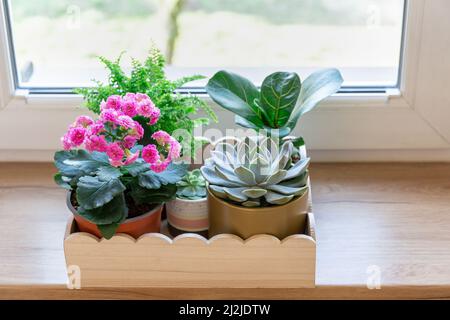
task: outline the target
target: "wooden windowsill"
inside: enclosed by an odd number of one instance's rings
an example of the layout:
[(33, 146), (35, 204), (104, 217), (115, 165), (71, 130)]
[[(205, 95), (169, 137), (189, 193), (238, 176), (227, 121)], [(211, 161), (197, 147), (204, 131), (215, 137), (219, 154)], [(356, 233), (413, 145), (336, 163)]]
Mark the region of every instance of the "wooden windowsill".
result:
[[(126, 289), (93, 289), (67, 290), (63, 246), (63, 236), (69, 212), (65, 205), (64, 191), (55, 186), (52, 180), (54, 169), (51, 164), (24, 164), (0, 163), (0, 293), (0, 298), (55, 299), (94, 298), (209, 299), (254, 299), (369, 298), (450, 298), (450, 164), (313, 164), (311, 168), (313, 202), (317, 231), (317, 270), (316, 289), (151, 289), (134, 288)], [(372, 269), (380, 268), (381, 290), (369, 290), (366, 285)]]

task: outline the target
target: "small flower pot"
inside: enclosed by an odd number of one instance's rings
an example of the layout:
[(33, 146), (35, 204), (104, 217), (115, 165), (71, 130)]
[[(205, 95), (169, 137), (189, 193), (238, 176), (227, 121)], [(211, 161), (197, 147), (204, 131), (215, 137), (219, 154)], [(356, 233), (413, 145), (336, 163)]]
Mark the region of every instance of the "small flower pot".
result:
[[(158, 205), (148, 212), (139, 216), (127, 219), (118, 227), (116, 233), (122, 233), (127, 234), (137, 239), (142, 235), (146, 233), (159, 233), (161, 225), (161, 213), (164, 205)], [(96, 224), (93, 223), (87, 220), (79, 214), (73, 206), (71, 200), (71, 194), (69, 191), (67, 198), (67, 203), (68, 207), (73, 214), (75, 220), (78, 227), (79, 231), (90, 233), (102, 239), (101, 233)]]
[(176, 236), (182, 233), (196, 233), (207, 237), (209, 223), (208, 222), (208, 217), (207, 200), (206, 198), (195, 200), (191, 200), (176, 198), (166, 204), (167, 219), (169, 230), (172, 236)]
[(309, 205), (308, 196), (309, 192), (305, 192), (303, 195), (284, 205), (276, 206), (253, 208), (248, 208), (232, 204), (221, 199), (212, 194), (208, 188), (209, 237), (221, 234), (234, 234), (244, 239), (260, 234), (267, 234), (275, 236), (281, 240), (291, 235), (303, 233), (306, 227), (307, 215)]

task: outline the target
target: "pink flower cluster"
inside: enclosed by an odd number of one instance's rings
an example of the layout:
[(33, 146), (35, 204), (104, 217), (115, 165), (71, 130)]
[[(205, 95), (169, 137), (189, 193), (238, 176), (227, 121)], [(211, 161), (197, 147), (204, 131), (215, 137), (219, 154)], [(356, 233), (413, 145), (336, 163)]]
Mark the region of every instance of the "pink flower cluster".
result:
[(149, 124), (154, 125), (158, 120), (160, 116), (160, 110), (156, 107), (152, 101), (146, 94), (140, 93), (128, 93), (123, 97), (116, 95), (111, 96), (105, 101), (101, 103), (101, 111), (109, 110), (109, 117), (112, 113), (116, 112), (132, 118), (138, 115), (149, 118)]
[[(142, 151), (142, 157), (145, 162), (149, 163), (152, 170), (156, 172), (163, 172), (172, 161), (180, 156), (181, 150), (181, 146), (178, 141), (168, 134), (167, 132), (161, 130), (154, 133), (152, 137), (156, 142), (158, 144), (150, 144), (144, 147)], [(157, 146), (164, 152), (160, 153)]]
[[(138, 115), (149, 118), (149, 125), (154, 125), (160, 117), (160, 111), (153, 103), (147, 95), (139, 93), (128, 93), (123, 97), (113, 95), (101, 104), (101, 113), (99, 119), (95, 121), (87, 116), (80, 116), (69, 128), (67, 132), (61, 139), (64, 149), (68, 150), (84, 145), (85, 149), (90, 152), (96, 151), (107, 153), (111, 165), (116, 166), (128, 165), (136, 161), (140, 155), (140, 151), (132, 152), (131, 150), (144, 135), (144, 128), (132, 118)], [(151, 169), (157, 172), (164, 171), (172, 160), (180, 156), (181, 146), (174, 138), (164, 131), (158, 131), (152, 136), (159, 146), (159, 151), (156, 145), (152, 144), (145, 147), (142, 152), (143, 159), (150, 164)]]

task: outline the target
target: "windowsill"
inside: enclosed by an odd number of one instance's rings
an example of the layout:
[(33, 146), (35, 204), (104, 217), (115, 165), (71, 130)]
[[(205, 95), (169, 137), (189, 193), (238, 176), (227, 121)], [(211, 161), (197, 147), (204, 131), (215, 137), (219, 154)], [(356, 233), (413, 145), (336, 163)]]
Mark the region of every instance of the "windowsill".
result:
[[(447, 227), (450, 223), (448, 190), (450, 178), (450, 164), (314, 164), (311, 169), (313, 194), (313, 209), (316, 218), (317, 232), (317, 270), (316, 289), (223, 289), (217, 288), (193, 290), (172, 288), (168, 289), (101, 289), (69, 290), (65, 287), (66, 277), (62, 241), (69, 212), (65, 206), (64, 192), (53, 184), (51, 177), (54, 170), (52, 164), (3, 164), (0, 168), (0, 197), (2, 205), (0, 220), (3, 230), (0, 236), (0, 298), (150, 298), (178, 299), (187, 297), (201, 299), (224, 298), (286, 298), (450, 298), (450, 254), (448, 248), (450, 241)], [(366, 286), (368, 275), (367, 268), (374, 265), (379, 266), (381, 271), (381, 290), (369, 290)]]
[[(327, 107), (352, 107), (356, 106), (383, 107), (389, 106), (398, 107), (404, 107), (408, 106), (399, 89), (391, 88), (382, 93), (338, 93), (328, 98), (320, 104), (320, 108)], [(16, 90), (15, 97), (10, 103), (9, 108), (14, 107), (24, 107), (36, 109), (61, 108), (66, 110), (78, 108), (83, 102), (82, 96), (75, 94), (37, 94), (29, 93), (28, 90)], [(221, 110), (206, 94), (199, 94), (200, 98), (204, 99), (210, 103), (216, 109)]]

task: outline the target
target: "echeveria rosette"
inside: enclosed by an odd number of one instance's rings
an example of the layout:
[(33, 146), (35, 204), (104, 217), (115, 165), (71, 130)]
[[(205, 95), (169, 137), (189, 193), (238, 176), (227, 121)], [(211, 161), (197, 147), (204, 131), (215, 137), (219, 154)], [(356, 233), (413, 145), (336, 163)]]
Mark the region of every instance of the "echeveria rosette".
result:
[(127, 201), (132, 201), (136, 204), (160, 204), (174, 199), (176, 192), (176, 184), (187, 172), (186, 165), (172, 163), (181, 154), (181, 146), (176, 140), (165, 132), (158, 131), (153, 134), (155, 154), (151, 162), (145, 162), (143, 147), (137, 143), (144, 136), (144, 130), (140, 123), (131, 118), (136, 115), (146, 118), (150, 126), (157, 122), (160, 112), (145, 94), (127, 94), (123, 97), (112, 96), (102, 103), (102, 109), (99, 119), (95, 120), (87, 116), (79, 116), (61, 139), (65, 150), (55, 153), (55, 164), (59, 171), (55, 176), (55, 182), (62, 187), (75, 193), (78, 206), (77, 210), (80, 215), (97, 225), (105, 238), (112, 237), (118, 226), (128, 217), (128, 208)]
[(186, 174), (182, 179), (182, 180), (177, 183), (177, 198), (191, 200), (197, 200), (201, 199), (206, 198), (207, 194), (206, 189), (206, 181), (202, 175), (200, 169), (194, 169)]
[(218, 143), (211, 152), (211, 158), (207, 159), (201, 170), (202, 174), (209, 183), (208, 187), (211, 192), (218, 197), (246, 207), (256, 207), (285, 204), (302, 195), (308, 190), (307, 182), (308, 176), (307, 170), (310, 158), (301, 159), (293, 164), (292, 157), (294, 147), (291, 141), (284, 142), (280, 148), (277, 140), (269, 138), (262, 139), (256, 138), (248, 138), (244, 140), (236, 139), (237, 143), (233, 144), (222, 142)]

